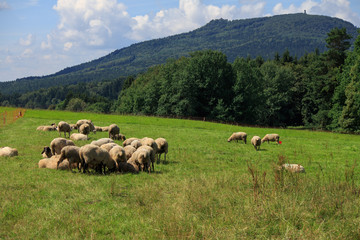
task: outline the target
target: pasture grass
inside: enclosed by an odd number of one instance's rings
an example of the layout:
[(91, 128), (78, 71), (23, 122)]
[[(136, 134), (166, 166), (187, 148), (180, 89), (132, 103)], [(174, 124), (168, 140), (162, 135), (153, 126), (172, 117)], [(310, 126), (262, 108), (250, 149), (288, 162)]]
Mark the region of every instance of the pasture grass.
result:
[[(255, 128), (196, 121), (138, 116), (108, 115), (38, 110), (27, 110), (24, 117), (0, 129), (0, 145), (18, 148), (19, 156), (10, 158), (0, 156), (0, 239), (250, 239), (360, 239), (359, 165), (360, 136), (333, 133), (283, 129)], [(37, 126), (66, 121), (74, 124), (78, 119), (91, 119), (97, 126), (107, 126), (115, 122), (127, 137), (165, 137), (170, 144), (166, 162), (155, 164), (155, 173), (97, 175), (37, 168), (37, 163), (42, 158), (40, 152), (54, 138), (59, 136), (57, 132), (36, 131)], [(257, 152), (249, 142), (253, 135), (263, 137), (266, 133), (279, 133), (282, 144), (264, 143)], [(306, 174), (293, 174), (274, 170), (279, 162), (300, 163), (306, 168)], [(248, 135), (248, 143), (227, 142), (227, 138), (235, 131), (245, 131)], [(100, 132), (91, 135), (89, 141), (75, 142), (79, 147), (101, 137), (107, 137), (107, 133)]]

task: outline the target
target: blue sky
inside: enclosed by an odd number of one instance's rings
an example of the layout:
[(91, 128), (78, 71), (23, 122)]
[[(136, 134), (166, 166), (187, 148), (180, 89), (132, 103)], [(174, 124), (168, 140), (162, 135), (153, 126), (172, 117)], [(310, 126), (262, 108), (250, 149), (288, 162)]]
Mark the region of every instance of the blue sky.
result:
[(187, 32), (202, 26), (213, 19), (222, 18), (232, 20), (302, 12), (306, 10), (308, 14), (317, 14), (341, 18), (350, 22), (356, 26), (360, 26), (360, 0), (299, 0), (295, 1), (275, 0), (268, 1), (262, 0), (151, 0), (13, 0), (0, 0), (0, 81), (8, 81), (30, 76), (41, 76), (51, 74), (68, 67), (101, 57), (113, 51), (141, 41)]

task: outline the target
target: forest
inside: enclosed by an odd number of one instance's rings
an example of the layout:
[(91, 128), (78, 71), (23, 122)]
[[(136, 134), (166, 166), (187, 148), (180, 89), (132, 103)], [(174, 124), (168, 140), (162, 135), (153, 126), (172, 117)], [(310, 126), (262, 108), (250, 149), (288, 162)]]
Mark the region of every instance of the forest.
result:
[(110, 81), (95, 82), (49, 88), (23, 94), (2, 95), (0, 101), (3, 106), (15, 106), (30, 108), (42, 108), (62, 110), (163, 116), (172, 117), (199, 118), (214, 121), (231, 122), (250, 125), (278, 127), (301, 126), (318, 129), (358, 133), (360, 129), (360, 36), (356, 38), (352, 47), (350, 41), (352, 37), (344, 28), (334, 28), (327, 34), (326, 43), (327, 51), (322, 53), (317, 49), (300, 57), (293, 56), (289, 50), (276, 54), (270, 61), (260, 57), (238, 57), (231, 64), (226, 55), (220, 51), (210, 50), (195, 51), (186, 56), (175, 59), (168, 59), (166, 63), (151, 67), (145, 72), (136, 76), (131, 76)]

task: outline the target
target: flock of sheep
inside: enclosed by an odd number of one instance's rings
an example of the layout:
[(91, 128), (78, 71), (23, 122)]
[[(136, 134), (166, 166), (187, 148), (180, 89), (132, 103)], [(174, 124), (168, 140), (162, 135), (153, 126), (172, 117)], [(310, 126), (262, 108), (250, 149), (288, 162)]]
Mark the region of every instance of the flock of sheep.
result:
[[(53, 131), (57, 130), (59, 133), (59, 137), (52, 140), (50, 146), (46, 146), (41, 153), (45, 159), (40, 160), (38, 164), (39, 168), (62, 169), (67, 169), (71, 170), (76, 168), (80, 171), (87, 172), (92, 169), (100, 173), (105, 173), (106, 169), (110, 172), (126, 172), (137, 173), (141, 171), (149, 172), (154, 171), (154, 162), (160, 163), (160, 155), (164, 153), (164, 160), (166, 160), (166, 155), (168, 152), (168, 143), (166, 139), (162, 138), (154, 139), (147, 137), (141, 139), (135, 138), (126, 139), (124, 135), (120, 133), (120, 129), (115, 123), (107, 127), (98, 127), (93, 124), (91, 120), (80, 120), (75, 124), (70, 124), (61, 120), (57, 125), (53, 124), (50, 126), (39, 126), (36, 130), (49, 131)], [(74, 141), (88, 140), (89, 133), (98, 131), (106, 131), (110, 134), (108, 138), (102, 138), (94, 141), (81, 147), (75, 145)], [(123, 140), (122, 147), (114, 142), (114, 140)], [(77, 129), (79, 133), (70, 134), (73, 129)], [(64, 133), (64, 138), (61, 137), (61, 133)], [(67, 134), (70, 139), (66, 139)]]
[[(260, 150), (260, 145), (265, 142), (277, 142), (277, 144), (280, 144), (280, 138), (279, 134), (266, 134), (262, 139), (258, 136), (253, 136), (251, 140), (251, 143), (257, 151)], [(303, 166), (299, 164), (282, 164), (279, 168), (292, 172), (300, 173), (305, 172), (305, 170)], [(247, 133), (243, 132), (235, 132), (228, 138), (228, 142), (235, 141), (243, 140), (246, 145), (247, 137)]]

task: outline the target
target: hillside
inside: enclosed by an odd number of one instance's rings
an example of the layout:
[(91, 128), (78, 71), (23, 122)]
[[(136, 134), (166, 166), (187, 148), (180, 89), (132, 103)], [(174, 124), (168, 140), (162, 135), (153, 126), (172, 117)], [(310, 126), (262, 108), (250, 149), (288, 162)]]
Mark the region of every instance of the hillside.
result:
[(1, 94), (23, 93), (53, 86), (73, 84), (85, 82), (108, 80), (143, 72), (150, 66), (161, 64), (170, 58), (176, 58), (184, 56), (193, 51), (207, 49), (218, 50), (224, 53), (230, 62), (234, 61), (237, 57), (255, 56), (261, 56), (267, 59), (272, 58), (276, 52), (281, 53), (288, 49), (292, 55), (300, 57), (307, 52), (311, 52), (318, 48), (320, 52), (326, 51), (325, 40), (328, 32), (335, 27), (346, 28), (348, 33), (353, 36), (357, 34), (355, 25), (337, 18), (303, 14), (288, 14), (269, 17), (230, 21), (222, 19), (212, 21), (200, 28), (190, 32), (159, 39), (142, 42), (113, 52), (99, 59), (65, 69), (54, 74), (42, 77), (29, 77), (10, 82), (0, 83)]

